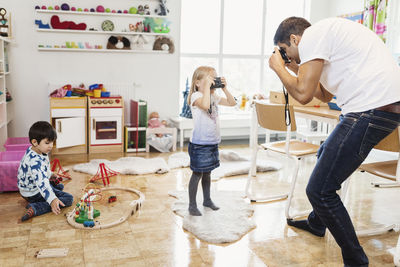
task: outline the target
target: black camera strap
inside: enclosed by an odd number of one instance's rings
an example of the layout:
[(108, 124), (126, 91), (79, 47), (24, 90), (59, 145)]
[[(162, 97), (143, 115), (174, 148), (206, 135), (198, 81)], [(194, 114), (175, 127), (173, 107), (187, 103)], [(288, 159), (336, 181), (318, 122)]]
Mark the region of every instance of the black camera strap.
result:
[(291, 124), (291, 120), (289, 106), (289, 100), (288, 93), (285, 87), (283, 85), (282, 88), (285, 99), (285, 122), (286, 126), (289, 126)]

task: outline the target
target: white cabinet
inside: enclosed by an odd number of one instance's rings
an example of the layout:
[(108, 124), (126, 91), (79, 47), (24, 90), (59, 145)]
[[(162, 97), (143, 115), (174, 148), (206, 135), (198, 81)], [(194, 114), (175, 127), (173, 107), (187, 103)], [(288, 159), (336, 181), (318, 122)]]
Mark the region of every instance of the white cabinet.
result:
[(82, 145), (86, 145), (86, 136), (81, 133), (85, 132), (86, 121), (84, 115), (83, 117), (58, 119), (55, 119), (56, 130), (57, 134), (57, 148), (63, 148)]
[(10, 74), (8, 66), (8, 59), (7, 55), (9, 47), (10, 39), (4, 37), (0, 37), (0, 150), (3, 150), (5, 148), (3, 146), (8, 136), (8, 125), (12, 120), (12, 113), (10, 112), (11, 102), (6, 102), (6, 88), (10, 89), (7, 81)]
[(63, 98), (50, 98), (50, 121), (52, 125), (56, 130), (57, 134), (57, 138), (51, 154), (70, 154), (87, 153), (87, 97), (65, 97)]

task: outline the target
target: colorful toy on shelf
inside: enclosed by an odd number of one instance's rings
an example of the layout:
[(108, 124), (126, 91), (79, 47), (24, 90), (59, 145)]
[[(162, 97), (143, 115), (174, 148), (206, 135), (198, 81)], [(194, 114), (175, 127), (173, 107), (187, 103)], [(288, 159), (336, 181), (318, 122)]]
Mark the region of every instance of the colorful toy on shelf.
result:
[(41, 8), (42, 10), (46, 10), (47, 8), (47, 7), (43, 5)]
[(85, 42), (85, 47), (88, 49), (93, 49), (93, 45), (92, 47), (88, 42)]
[(0, 8), (0, 36), (7, 37), (9, 36), (9, 26), (7, 25), (8, 19), (6, 17), (7, 12), (6, 9), (2, 8)]
[(70, 9), (69, 5), (67, 3), (63, 3), (61, 6), (61, 10), (65, 11), (69, 11)]
[(142, 35), (143, 34), (138, 34), (132, 38), (132, 44), (134, 49), (144, 49), (145, 44), (147, 44), (149, 42), (146, 36)]
[(58, 16), (57, 15), (53, 15), (51, 18), (50, 23), (53, 29), (62, 29), (81, 30), (86, 30), (87, 26), (85, 23), (81, 23), (77, 24), (75, 22), (71, 21), (67, 21), (61, 22)]
[(112, 36), (108, 38), (107, 49), (119, 49), (130, 50), (131, 48), (131, 44), (128, 38), (121, 36)]
[(40, 29), (50, 29), (50, 25), (49, 24), (45, 24), (41, 21), (43, 20), (35, 20), (35, 24), (37, 24)]
[(170, 53), (174, 53), (174, 44), (172, 40), (170, 38), (162, 36), (158, 36), (155, 41), (153, 46), (153, 50), (156, 50), (167, 51)]
[(137, 14), (137, 10), (138, 11), (136, 7), (131, 7), (129, 10), (129, 14)]
[(101, 5), (100, 5), (96, 7), (96, 11), (101, 13), (105, 11), (105, 8)]
[(56, 5), (55, 5), (54, 9), (56, 10), (60, 10), (60, 6)]
[(71, 11), (76, 11), (76, 7), (71, 7)]
[(110, 20), (106, 20), (102, 22), (101, 27), (103, 31), (113, 31), (114, 29), (114, 23)]
[(156, 10), (155, 8), (155, 13), (160, 16), (165, 16), (169, 13), (169, 9), (166, 6), (166, 0), (159, 0), (159, 6)]
[(150, 10), (149, 5), (146, 4), (144, 7), (144, 15), (150, 15)]
[(90, 180), (90, 182), (93, 182), (97, 180), (102, 179), (104, 186), (108, 185), (110, 184), (109, 179), (111, 177), (115, 176), (119, 174), (118, 172), (112, 170), (106, 166), (105, 165), (104, 163), (100, 163), (99, 166), (99, 168), (97, 172)]

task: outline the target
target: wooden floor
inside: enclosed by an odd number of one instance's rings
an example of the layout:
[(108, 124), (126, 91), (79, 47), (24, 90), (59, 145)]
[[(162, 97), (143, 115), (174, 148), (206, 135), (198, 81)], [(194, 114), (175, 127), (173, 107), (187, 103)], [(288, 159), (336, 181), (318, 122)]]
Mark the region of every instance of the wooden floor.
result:
[[(168, 190), (186, 190), (191, 173), (188, 168), (173, 169), (167, 174), (128, 176), (120, 175), (111, 179), (112, 185), (135, 188), (144, 193), (146, 198), (141, 214), (130, 218), (126, 222), (109, 229), (92, 231), (75, 229), (68, 224), (64, 215), (73, 208), (63, 209), (63, 215), (44, 214), (21, 224), (20, 219), (24, 213), (26, 203), (17, 192), (0, 193), (0, 266), (172, 266), (343, 266), (340, 251), (332, 236), (328, 233), (323, 239), (287, 226), (284, 212), (285, 200), (266, 204), (252, 204), (255, 210), (253, 218), (258, 226), (236, 242), (222, 245), (210, 244), (202, 241), (182, 229), (182, 218), (172, 212), (170, 206), (176, 200), (168, 195)], [(372, 188), (370, 182), (382, 180), (365, 173), (356, 172), (352, 177), (349, 193), (346, 204), (357, 229), (364, 229), (389, 223), (400, 223), (399, 205), (400, 201), (400, 188), (384, 189)], [(399, 234), (394, 232), (379, 236), (359, 238), (370, 260), (370, 266), (393, 266), (393, 255)], [(260, 174), (255, 181), (254, 190), (259, 193), (269, 192), (274, 193), (288, 190), (288, 171), (280, 171)], [(111, 204), (107, 203), (108, 191), (95, 206), (103, 214), (98, 218), (105, 221), (117, 219), (124, 210), (124, 205), (136, 196), (127, 192), (117, 192), (117, 202)], [(299, 210), (310, 208), (304, 192), (307, 179), (315, 162), (313, 158), (301, 165), (299, 185), (296, 190), (295, 209)], [(212, 183), (212, 194), (217, 194), (221, 190), (244, 191), (247, 175), (221, 179)], [(63, 166), (70, 167), (77, 163), (86, 162), (93, 158), (117, 159), (124, 154), (95, 154), (93, 155), (78, 155), (58, 156)], [(91, 176), (71, 171), (73, 180), (65, 183), (65, 191), (73, 194), (75, 200), (81, 197), (83, 188)], [(48, 248), (69, 248), (68, 257), (40, 259), (34, 257), (36, 251)], [(249, 155), (250, 151), (245, 145), (221, 146), (221, 149), (231, 149), (243, 155)], [(160, 157), (167, 159), (170, 153), (130, 153), (125, 156)], [(260, 158), (268, 159), (264, 152), (259, 152)], [(282, 158), (268, 158), (277, 160), (287, 165)]]

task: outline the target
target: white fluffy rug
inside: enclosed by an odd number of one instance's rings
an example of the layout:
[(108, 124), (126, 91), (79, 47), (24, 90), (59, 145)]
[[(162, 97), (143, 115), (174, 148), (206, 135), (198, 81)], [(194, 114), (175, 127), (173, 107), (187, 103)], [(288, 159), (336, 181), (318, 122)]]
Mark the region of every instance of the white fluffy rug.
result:
[[(88, 163), (78, 164), (73, 167), (73, 170), (86, 173), (93, 175), (97, 172), (100, 163), (104, 163), (109, 168), (122, 174), (140, 174), (161, 173), (165, 173), (174, 168), (188, 167), (190, 164), (190, 159), (188, 153), (180, 152), (171, 155), (168, 159), (168, 163), (161, 157), (147, 159), (139, 157), (124, 157), (115, 161), (111, 161), (102, 159), (96, 159), (92, 160)], [(223, 177), (249, 173), (250, 163), (249, 159), (242, 157), (236, 152), (228, 150), (220, 150), (220, 167), (212, 171), (211, 176), (212, 180), (217, 180)], [(265, 160), (257, 160), (257, 172), (263, 172), (281, 169), (281, 164), (277, 162)]]
[(250, 217), (252, 216), (254, 211), (251, 205), (245, 202), (241, 192), (235, 192), (223, 191), (211, 192), (211, 197), (216, 205), (220, 207), (220, 209), (216, 211), (210, 209), (202, 206), (203, 197), (200, 189), (197, 193), (197, 203), (202, 216), (191, 216), (188, 212), (188, 191), (179, 191), (169, 192), (169, 195), (178, 199), (172, 206), (172, 209), (175, 213), (183, 218), (183, 228), (193, 234), (198, 238), (207, 242), (217, 244), (233, 242), (238, 240), (256, 226)]

